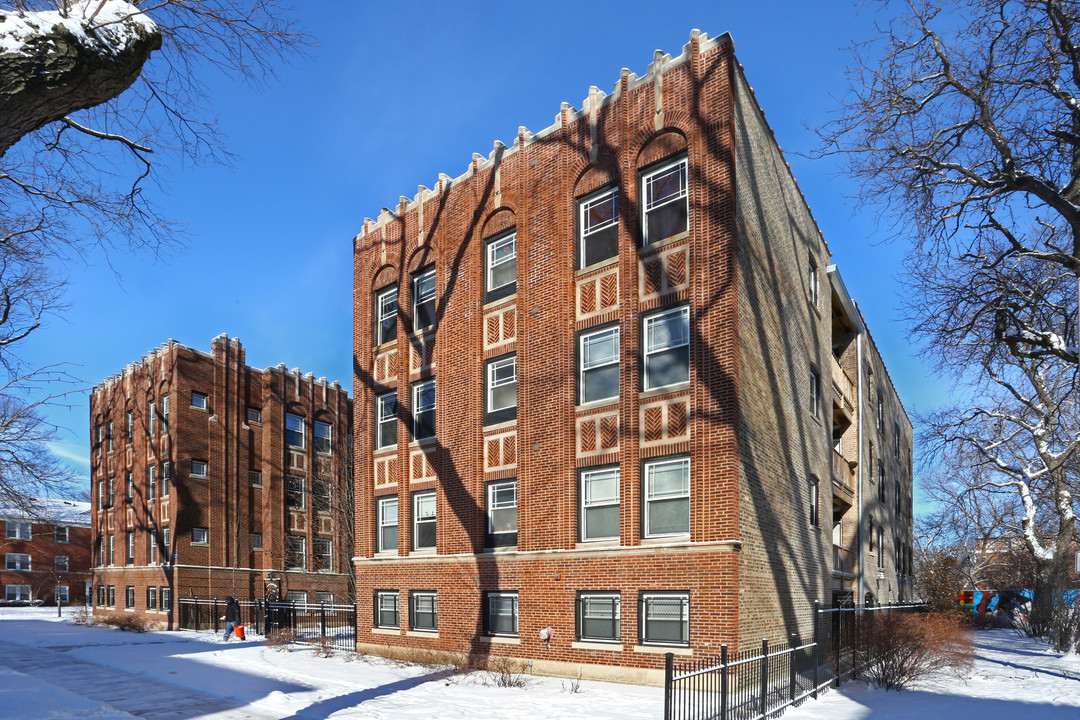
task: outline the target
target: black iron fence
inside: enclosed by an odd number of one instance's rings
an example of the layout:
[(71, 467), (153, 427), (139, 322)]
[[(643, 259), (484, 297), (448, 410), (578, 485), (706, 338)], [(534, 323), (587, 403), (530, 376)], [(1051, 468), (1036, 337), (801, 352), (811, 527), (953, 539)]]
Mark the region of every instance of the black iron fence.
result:
[[(241, 620), (246, 633), (264, 637), (274, 636), (291, 637), (297, 642), (316, 643), (327, 643), (340, 650), (355, 650), (356, 638), (356, 620), (355, 605), (297, 603), (284, 601), (240, 600)], [(195, 598), (179, 598), (178, 605), (179, 625), (180, 629), (224, 631), (225, 600), (217, 598)]]
[(862, 608), (844, 607), (825, 609), (814, 603), (814, 637), (805, 642), (793, 634), (788, 642), (772, 643), (763, 639), (760, 646), (729, 654), (727, 645), (722, 645), (720, 655), (679, 662), (671, 652), (666, 655), (664, 713), (665, 720), (761, 720), (782, 715), (788, 707), (799, 704), (808, 697), (816, 697), (830, 687), (854, 676), (869, 660), (862, 639), (863, 623), (869, 613), (898, 613), (926, 610), (922, 605), (891, 605)]

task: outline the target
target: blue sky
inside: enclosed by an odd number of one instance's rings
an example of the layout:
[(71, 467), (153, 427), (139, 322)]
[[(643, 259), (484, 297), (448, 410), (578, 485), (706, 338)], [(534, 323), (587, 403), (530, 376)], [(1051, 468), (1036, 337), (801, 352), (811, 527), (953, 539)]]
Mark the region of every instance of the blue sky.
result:
[[(810, 127), (824, 123), (846, 89), (847, 46), (872, 34), (874, 15), (854, 2), (683, 2), (509, 3), (453, 2), (375, 3), (341, 0), (308, 0), (297, 4), (300, 23), (318, 42), (309, 55), (282, 68), (277, 79), (253, 89), (225, 77), (207, 75), (208, 105), (238, 158), (233, 166), (170, 167), (158, 201), (170, 217), (187, 224), (188, 246), (165, 258), (148, 255), (90, 257), (67, 265), (70, 309), (27, 340), (22, 356), (36, 366), (68, 360), (71, 374), (91, 386), (170, 338), (207, 351), (211, 338), (224, 332), (244, 342), (248, 363), (261, 368), (283, 363), (351, 386), (351, 240), (367, 217), (436, 181), (439, 173), (462, 174), (476, 151), (487, 155), (496, 139), (511, 145), (520, 124), (535, 132), (551, 124), (563, 100), (579, 108), (592, 84), (610, 93), (623, 66), (643, 75), (655, 49), (678, 55), (694, 27), (713, 36), (731, 32), (739, 58), (853, 296), (860, 305), (908, 411), (931, 408), (941, 397), (941, 384), (931, 380), (911, 349), (897, 311), (903, 289), (895, 275), (904, 246), (882, 243), (873, 209), (858, 208), (849, 200), (853, 187), (832, 161), (799, 158), (816, 146)], [(51, 410), (49, 418), (64, 428), (56, 450), (86, 474), (89, 452), (88, 391)]]

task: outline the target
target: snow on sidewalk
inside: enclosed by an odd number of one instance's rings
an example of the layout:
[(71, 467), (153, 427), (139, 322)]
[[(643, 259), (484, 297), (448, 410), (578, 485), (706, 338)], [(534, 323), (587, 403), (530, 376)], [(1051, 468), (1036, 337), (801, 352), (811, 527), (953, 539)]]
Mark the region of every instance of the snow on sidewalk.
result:
[[(529, 676), (526, 688), (494, 688), (489, 674), (481, 672), (448, 677), (436, 670), (373, 658), (350, 661), (341, 653), (332, 658), (315, 658), (310, 647), (280, 653), (256, 640), (225, 643), (210, 633), (170, 632), (135, 634), (58, 622), (54, 610), (0, 608), (0, 717), (27, 720), (66, 720), (74, 718), (129, 719), (133, 717), (167, 717), (179, 720), (233, 720), (271, 718), (335, 720), (432, 718), (467, 719), (491, 715), (526, 720), (644, 720), (662, 717), (662, 689), (583, 681), (577, 694), (570, 692), (571, 681)], [(962, 680), (946, 674), (921, 682), (909, 690), (887, 693), (853, 681), (784, 714), (785, 720), (897, 720), (968, 717), (984, 720), (1076, 720), (1080, 715), (1080, 658), (1053, 653), (1043, 644), (1003, 630), (975, 634), (978, 658), (972, 676)], [(103, 691), (93, 686), (114, 675), (122, 679)], [(19, 654), (26, 657), (22, 669), (6, 667)]]

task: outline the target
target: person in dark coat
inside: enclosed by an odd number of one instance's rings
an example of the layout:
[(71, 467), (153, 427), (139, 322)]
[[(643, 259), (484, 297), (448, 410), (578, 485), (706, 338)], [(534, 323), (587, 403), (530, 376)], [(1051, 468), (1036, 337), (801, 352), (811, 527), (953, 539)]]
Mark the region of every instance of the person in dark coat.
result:
[(226, 621), (224, 632), (224, 641), (228, 641), (232, 635), (235, 627), (241, 622), (240, 615), (240, 606), (237, 600), (233, 596), (228, 596), (225, 600), (225, 614), (221, 619)]

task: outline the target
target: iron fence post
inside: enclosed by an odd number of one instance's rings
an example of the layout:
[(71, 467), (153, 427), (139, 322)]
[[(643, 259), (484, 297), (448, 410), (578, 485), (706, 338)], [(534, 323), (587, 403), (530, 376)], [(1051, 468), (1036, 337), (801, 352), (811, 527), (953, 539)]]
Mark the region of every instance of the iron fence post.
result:
[(797, 634), (792, 633), (790, 642), (789, 669), (790, 674), (789, 677), (790, 682), (789, 699), (793, 703), (796, 696), (796, 654), (799, 643)]
[(320, 602), (320, 626), (321, 634), (320, 636), (325, 638), (327, 636), (326, 629), (326, 624), (325, 605)]
[(721, 709), (720, 714), (721, 720), (727, 720), (728, 716), (728, 699), (729, 689), (728, 646), (722, 643), (721, 648)]
[(673, 678), (673, 653), (669, 652), (665, 654), (664, 713), (664, 720), (671, 720), (671, 703), (673, 687), (672, 688)]
[(821, 624), (820, 601), (814, 600), (814, 626), (812, 656), (812, 681), (813, 683), (812, 696), (815, 700), (818, 696), (819, 674), (819, 661), (820, 633), (819, 629)]
[(768, 640), (763, 638), (762, 643), (761, 669), (760, 706), (761, 717), (765, 718), (767, 714), (768, 673)]

